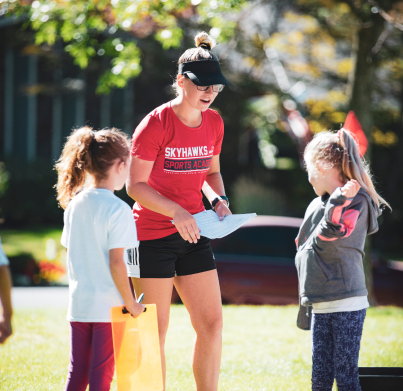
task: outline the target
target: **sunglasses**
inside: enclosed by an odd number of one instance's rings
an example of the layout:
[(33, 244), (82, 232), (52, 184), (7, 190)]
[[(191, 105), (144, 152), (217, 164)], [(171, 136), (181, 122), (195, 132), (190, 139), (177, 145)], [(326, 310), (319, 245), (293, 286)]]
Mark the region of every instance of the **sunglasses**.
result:
[[(224, 87), (224, 85), (220, 84), (216, 84), (218, 85), (211, 85), (212, 89), (213, 92), (217, 92), (218, 93), (222, 91)], [(196, 84), (196, 88), (200, 91), (206, 91), (208, 90), (210, 86), (197, 86)], [(185, 74), (184, 76), (190, 80), (191, 80), (194, 85), (195, 83)]]
[[(214, 92), (221, 92), (223, 90), (224, 86), (225, 85), (219, 84), (215, 85), (211, 85), (213, 93)], [(196, 86), (199, 91), (206, 91), (208, 90), (210, 86)]]

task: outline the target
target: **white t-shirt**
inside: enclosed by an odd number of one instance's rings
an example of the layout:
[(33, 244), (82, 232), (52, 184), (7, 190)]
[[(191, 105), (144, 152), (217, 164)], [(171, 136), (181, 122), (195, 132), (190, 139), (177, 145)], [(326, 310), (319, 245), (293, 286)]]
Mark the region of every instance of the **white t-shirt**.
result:
[(6, 255), (5, 254), (1, 244), (1, 237), (0, 239), (0, 266), (9, 265), (9, 261)]
[(345, 312), (358, 311), (369, 307), (369, 304), (367, 296), (356, 296), (358, 297), (353, 297), (329, 302), (315, 303), (312, 304), (312, 312), (317, 314), (320, 313), (326, 313)]
[(82, 322), (111, 322), (110, 308), (122, 305), (123, 301), (119, 292), (112, 278), (109, 260), (109, 250), (116, 248), (126, 248), (125, 253), (134, 253), (133, 249), (138, 247), (136, 227), (131, 208), (107, 189), (92, 188), (84, 190), (72, 199), (64, 213), (64, 227), (61, 242), (63, 246), (67, 248), (67, 264), (69, 279), (69, 304), (67, 320)]

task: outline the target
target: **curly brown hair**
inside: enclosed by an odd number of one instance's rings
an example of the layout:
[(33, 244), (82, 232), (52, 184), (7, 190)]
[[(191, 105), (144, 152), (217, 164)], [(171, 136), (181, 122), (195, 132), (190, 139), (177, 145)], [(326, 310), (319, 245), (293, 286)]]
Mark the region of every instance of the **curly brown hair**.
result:
[(55, 166), (58, 174), (58, 181), (56, 187), (58, 195), (57, 198), (61, 207), (65, 209), (70, 201), (84, 186), (89, 174), (97, 182), (107, 178), (109, 169), (118, 159), (125, 162), (129, 156), (130, 152), (130, 142), (126, 134), (114, 128), (95, 131), (91, 128), (87, 126), (74, 130), (68, 138), (61, 155)]

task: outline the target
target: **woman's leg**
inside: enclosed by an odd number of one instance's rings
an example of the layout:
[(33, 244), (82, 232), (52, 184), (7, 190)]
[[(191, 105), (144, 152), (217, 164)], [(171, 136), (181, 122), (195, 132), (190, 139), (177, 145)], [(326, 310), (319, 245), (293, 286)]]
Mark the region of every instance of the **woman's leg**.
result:
[(334, 328), (335, 352), (335, 373), (338, 389), (340, 391), (361, 391), (359, 380), (358, 368), (358, 364), (360, 345), (364, 322), (366, 314), (366, 309), (356, 311), (335, 313)]
[(93, 327), (92, 346), (92, 353), (89, 371), (89, 380), (90, 390), (99, 391), (109, 391), (113, 377), (115, 364), (114, 359), (113, 351), (112, 328), (111, 323), (104, 323), (98, 322), (96, 323), (92, 323)]
[(312, 377), (312, 391), (331, 391), (334, 381), (334, 357), (333, 324), (332, 326), (333, 313), (326, 314), (312, 314)]
[(216, 391), (218, 387), (218, 382), (221, 359), (222, 343), (222, 310), (220, 289), (216, 270), (207, 271), (195, 274), (175, 277), (175, 286), (184, 304), (189, 312), (193, 326), (196, 332), (196, 339), (193, 354), (193, 361), (192, 365), (196, 383), (197, 391)]
[(71, 328), (71, 346), (70, 361), (65, 391), (85, 391), (87, 387), (91, 354), (92, 328), (92, 324), (84, 322), (70, 322)]
[(169, 320), (170, 308), (173, 286), (173, 278), (132, 278), (132, 283), (138, 298), (141, 293), (144, 293), (144, 299), (143, 304), (156, 304), (157, 309), (158, 325), (160, 340), (161, 359), (164, 383), (164, 388), (165, 390), (166, 368), (164, 347), (165, 345), (165, 340), (168, 328)]

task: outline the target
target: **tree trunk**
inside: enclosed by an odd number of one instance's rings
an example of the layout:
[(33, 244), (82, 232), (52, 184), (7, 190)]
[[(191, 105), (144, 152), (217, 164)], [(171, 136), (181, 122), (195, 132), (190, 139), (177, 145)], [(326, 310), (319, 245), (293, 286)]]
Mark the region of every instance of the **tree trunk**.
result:
[(393, 163), (390, 169), (390, 174), (387, 186), (389, 195), (398, 194), (401, 190), (401, 181), (399, 181), (402, 176), (403, 168), (403, 79), (401, 80), (400, 103), (400, 121), (396, 132), (398, 137), (398, 144), (394, 151), (392, 152), (391, 159)]
[[(378, 14), (372, 14), (368, 20), (362, 23), (362, 27), (358, 30), (353, 51), (354, 71), (350, 89), (351, 93), (350, 102), (350, 110), (354, 111), (368, 139), (370, 139), (370, 132), (374, 125), (372, 113), (372, 103), (373, 87), (375, 78), (376, 60), (371, 52), (375, 45), (384, 28), (384, 19)], [(367, 237), (365, 248), (364, 267), (368, 296), (370, 303), (375, 304), (375, 299), (373, 291), (373, 283), (370, 256), (371, 245), (369, 237)], [(369, 145), (365, 158), (370, 161), (371, 155), (371, 149)]]

